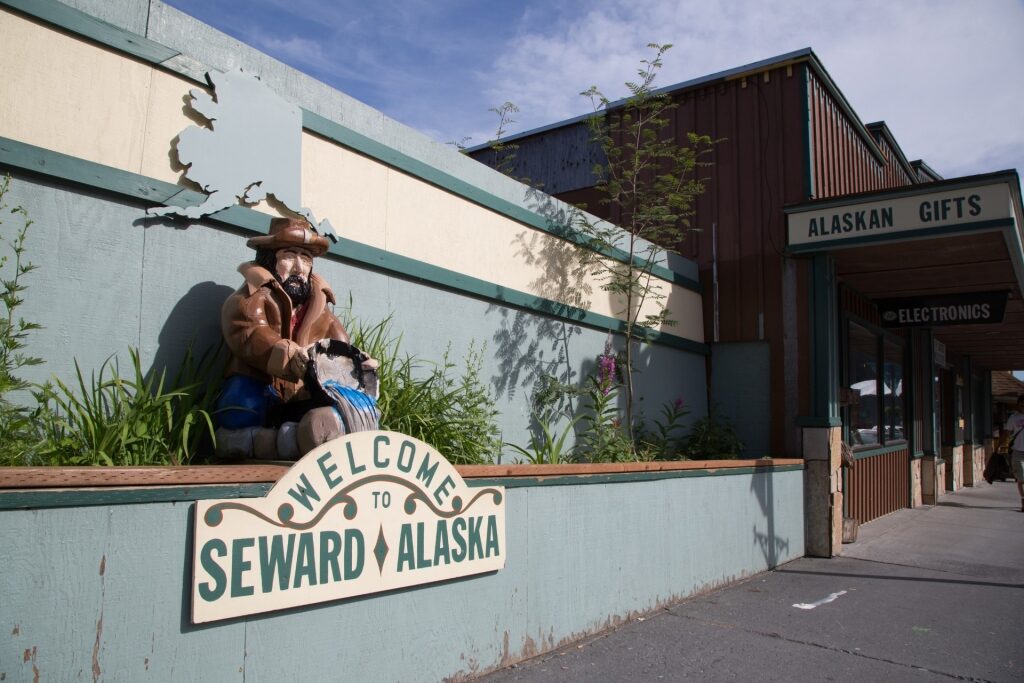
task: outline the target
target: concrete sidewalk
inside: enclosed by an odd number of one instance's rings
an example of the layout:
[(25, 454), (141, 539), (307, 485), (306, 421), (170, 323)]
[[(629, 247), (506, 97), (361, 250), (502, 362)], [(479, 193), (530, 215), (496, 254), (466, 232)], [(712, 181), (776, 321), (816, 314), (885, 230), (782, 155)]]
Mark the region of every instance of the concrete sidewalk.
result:
[(611, 631), (482, 678), (488, 683), (559, 681), (657, 681), (692, 680), (797, 681), (937, 681), (955, 679), (979, 681), (1024, 681), (1024, 518), (1014, 482), (995, 482), (941, 497), (939, 505), (897, 512), (861, 527), (857, 543), (844, 545), (842, 557), (831, 559), (803, 558), (730, 587), (697, 597)]

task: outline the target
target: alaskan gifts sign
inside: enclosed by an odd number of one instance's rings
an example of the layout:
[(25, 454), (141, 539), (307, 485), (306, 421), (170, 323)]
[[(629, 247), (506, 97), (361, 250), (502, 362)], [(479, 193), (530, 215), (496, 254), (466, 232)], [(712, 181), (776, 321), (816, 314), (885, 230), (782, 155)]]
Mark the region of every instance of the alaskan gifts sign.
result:
[(432, 447), (416, 439), (393, 432), (372, 431), (354, 433), (326, 443), (301, 458), (262, 499), (203, 500), (196, 503), (192, 595), (192, 623), (201, 623), (406, 587), (501, 569), (505, 562), (504, 487), (469, 488), (451, 464)]

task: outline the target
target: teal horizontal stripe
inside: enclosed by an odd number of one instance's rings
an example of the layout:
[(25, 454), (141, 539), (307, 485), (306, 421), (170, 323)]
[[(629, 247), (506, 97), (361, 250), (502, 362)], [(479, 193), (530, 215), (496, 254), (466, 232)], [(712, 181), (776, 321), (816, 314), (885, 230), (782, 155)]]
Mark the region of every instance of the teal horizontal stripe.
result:
[(804, 465), (781, 465), (763, 468), (750, 467), (686, 470), (675, 470), (648, 472), (635, 472), (604, 474), (570, 475), (527, 477), (512, 477), (484, 478), (467, 480), (467, 484), (472, 487), (478, 486), (499, 485), (509, 489), (544, 486), (571, 486), (642, 482), (670, 479), (686, 478), (747, 475), (755, 473), (772, 474), (785, 472), (802, 471)]
[[(125, 488), (59, 489), (0, 491), (0, 510), (38, 509), (161, 503), (224, 499), (247, 499), (264, 497), (272, 487), (271, 483), (255, 484), (211, 485)], [(786, 465), (766, 468), (753, 467), (625, 473), (602, 475), (566, 475), (550, 477), (506, 477), (466, 479), (468, 487), (503, 486), (507, 488), (521, 488), (543, 486), (572, 486), (639, 482), (694, 477), (748, 475), (754, 473), (771, 474), (803, 470), (803, 465)]]
[(161, 503), (219, 499), (253, 498), (265, 496), (273, 485), (268, 484), (248, 484), (226, 485), (93, 489), (60, 489), (0, 491), (0, 510), (35, 509)]
[[(473, 185), (358, 133), (344, 126), (307, 110), (303, 110), (303, 124), (305, 128), (319, 135), (466, 199), (538, 230), (566, 240), (615, 260), (625, 263), (629, 262), (629, 254), (621, 250), (597, 248), (586, 236), (566, 226), (563, 216), (546, 216), (491, 194)], [(703, 288), (698, 281), (661, 266), (654, 266), (651, 270), (652, 275), (699, 293)], [(641, 265), (640, 259), (633, 257), (634, 264)], [(546, 201), (550, 198), (546, 195), (541, 195)]]
[[(303, 109), (303, 126), (309, 130), (376, 160), (522, 223), (587, 248), (624, 263), (629, 261), (629, 254), (617, 249), (596, 249), (584, 235), (567, 227), (554, 217), (549, 217), (498, 197), (412, 157), (308, 110)], [(164, 63), (181, 53), (172, 49), (97, 19), (53, 0), (0, 0), (0, 4), (7, 5), (44, 21), (112, 48), (163, 66), (195, 80), (194, 71), (177, 68), (174, 63)], [(703, 290), (699, 281), (661, 266), (655, 266), (651, 271), (654, 276), (699, 293)]]
[[(457, 293), (482, 298), (536, 313), (560, 318), (605, 331), (624, 332), (625, 324), (620, 320), (512, 289), (346, 239), (342, 239), (331, 247), (330, 253), (341, 260), (389, 274), (444, 288)], [(171, 203), (180, 206), (196, 205), (204, 201), (205, 195), (169, 183), (5, 138), (0, 137), (0, 165), (24, 170), (110, 192), (156, 205)], [(269, 229), (270, 216), (241, 206), (235, 206), (210, 216), (211, 220), (238, 228), (264, 233)], [(638, 336), (649, 342), (707, 356), (711, 352), (706, 344), (668, 333), (644, 330)]]
[(99, 43), (142, 59), (148, 62), (159, 64), (180, 54), (176, 51), (161, 44), (110, 24), (74, 8), (52, 0), (0, 0), (1, 4), (38, 19)]

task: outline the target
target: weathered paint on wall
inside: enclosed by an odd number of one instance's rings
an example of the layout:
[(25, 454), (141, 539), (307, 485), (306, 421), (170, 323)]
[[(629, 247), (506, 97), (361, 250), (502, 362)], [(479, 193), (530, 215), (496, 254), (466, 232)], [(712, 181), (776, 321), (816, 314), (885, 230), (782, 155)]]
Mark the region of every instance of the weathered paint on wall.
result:
[(803, 553), (802, 469), (798, 468), (605, 484), (519, 487), (507, 489), (507, 565), (496, 573), (402, 591), (196, 627), (189, 623), (192, 504), (183, 502), (2, 511), (0, 515), (0, 539), (5, 549), (5, 570), (1, 573), (0, 674), (7, 681), (51, 680), (193, 680), (242, 681), (321, 680), (331, 676), (360, 681), (432, 681), (482, 672), (535, 654), (694, 593), (793, 560)]

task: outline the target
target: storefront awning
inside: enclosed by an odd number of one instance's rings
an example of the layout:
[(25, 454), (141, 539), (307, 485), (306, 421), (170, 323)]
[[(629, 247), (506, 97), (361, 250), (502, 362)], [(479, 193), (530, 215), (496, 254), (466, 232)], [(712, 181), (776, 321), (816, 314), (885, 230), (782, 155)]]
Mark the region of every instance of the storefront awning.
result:
[[(1022, 245), (1022, 215), (1020, 180), (1015, 170), (948, 180), (893, 190), (851, 195), (787, 207), (787, 254), (829, 253), (835, 257), (839, 280), (876, 302), (894, 304), (889, 320), (892, 327), (928, 326), (934, 329), (935, 338), (958, 352), (970, 355), (976, 367), (998, 370), (1024, 369), (1024, 249)], [(992, 312), (993, 300), (1006, 299), (1005, 310), (1000, 322), (980, 314)]]

